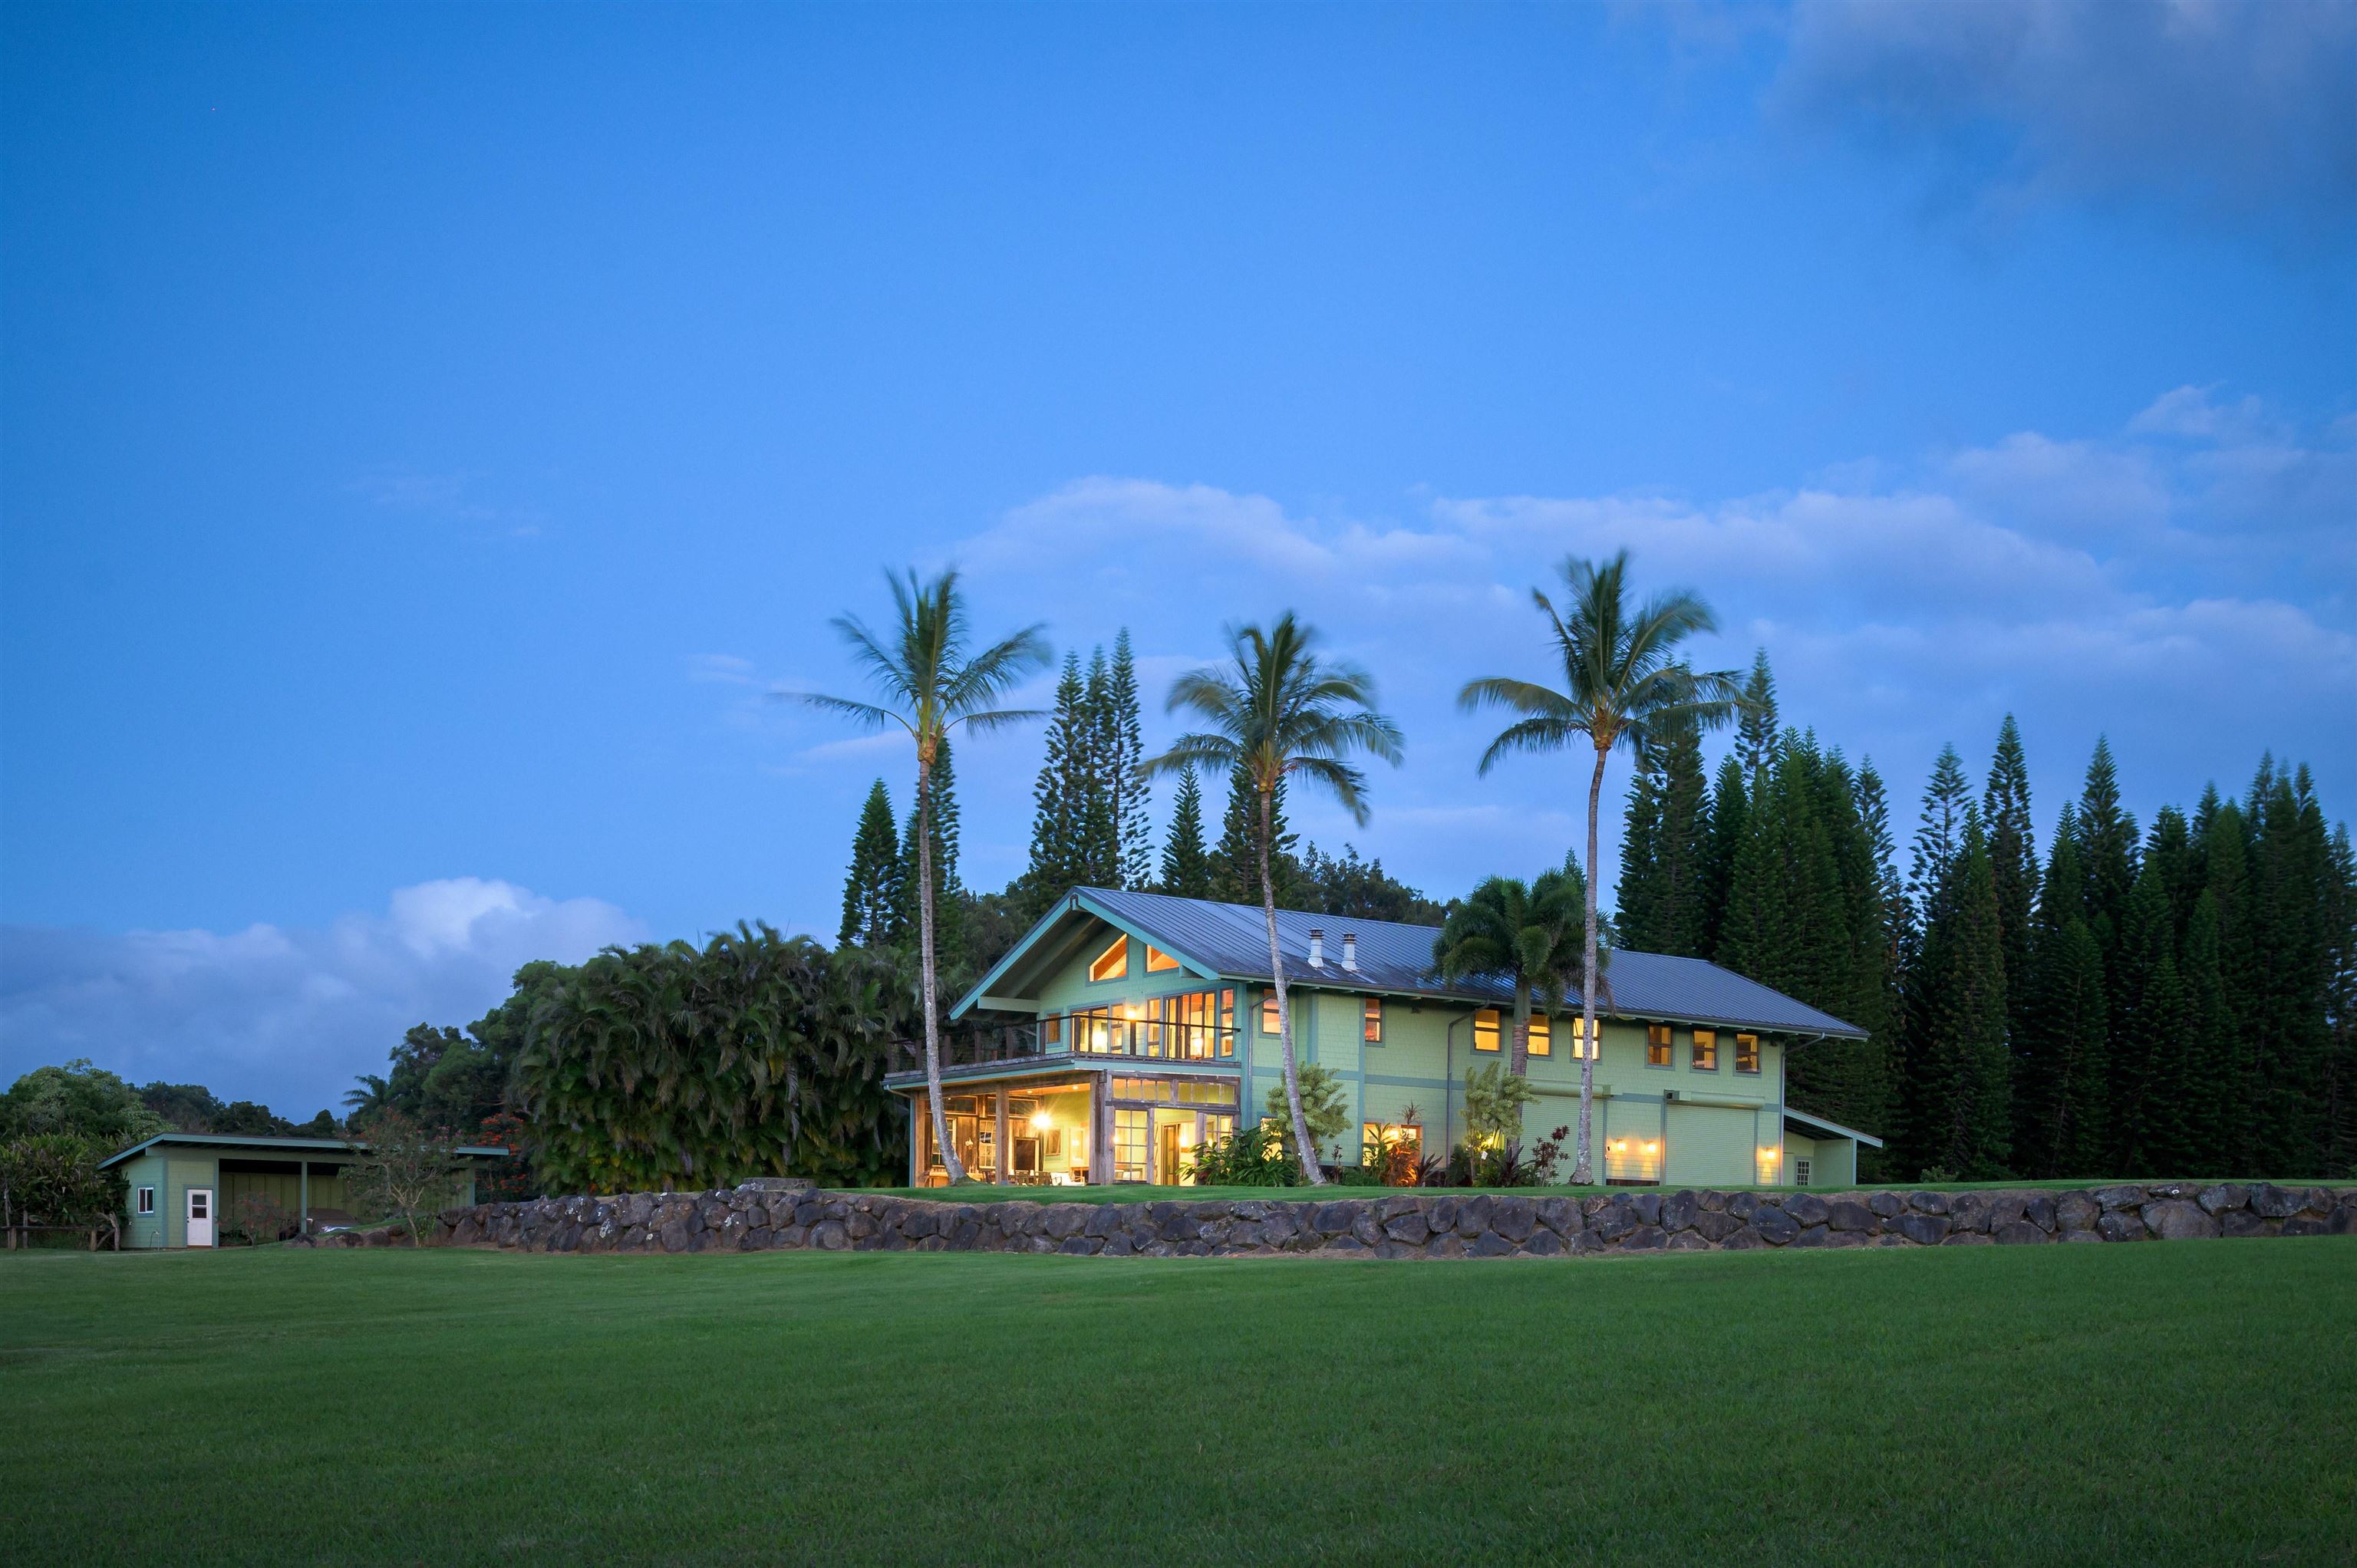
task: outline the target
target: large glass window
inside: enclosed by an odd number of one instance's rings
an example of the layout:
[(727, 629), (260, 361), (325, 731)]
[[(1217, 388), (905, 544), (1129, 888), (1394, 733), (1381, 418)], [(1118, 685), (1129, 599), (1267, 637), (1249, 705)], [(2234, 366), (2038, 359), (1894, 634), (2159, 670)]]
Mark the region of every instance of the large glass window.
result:
[(1669, 1025), (1663, 1024), (1647, 1025), (1646, 1066), (1657, 1068), (1668, 1068), (1673, 1065), (1672, 1030)]
[(1497, 1052), (1500, 1048), (1501, 1026), (1501, 1013), (1496, 1008), (1484, 1008), (1475, 1012), (1473, 1021), (1473, 1049), (1481, 1052)]
[(1128, 939), (1125, 936), (1116, 939), (1092, 964), (1089, 971), (1089, 978), (1092, 983), (1103, 983), (1125, 978), (1128, 971)]
[(1717, 1070), (1717, 1035), (1715, 1030), (1696, 1028), (1692, 1032), (1691, 1051), (1691, 1067), (1695, 1071), (1714, 1071)]
[(1750, 1034), (1738, 1034), (1735, 1036), (1734, 1069), (1737, 1073), (1758, 1074), (1760, 1070), (1759, 1037)]
[(1138, 1002), (1076, 1010), (1071, 1016), (1074, 1050), (1085, 1053), (1201, 1060), (1232, 1058), (1234, 1053), (1235, 994), (1232, 988), (1150, 998)]
[(1153, 1114), (1150, 1111), (1118, 1109), (1114, 1112), (1114, 1179), (1117, 1182), (1144, 1182), (1147, 1180), (1147, 1164)]
[(1368, 997), (1362, 1001), (1362, 1039), (1365, 1044), (1381, 1045), (1383, 1040), (1383, 1005), (1381, 998)]

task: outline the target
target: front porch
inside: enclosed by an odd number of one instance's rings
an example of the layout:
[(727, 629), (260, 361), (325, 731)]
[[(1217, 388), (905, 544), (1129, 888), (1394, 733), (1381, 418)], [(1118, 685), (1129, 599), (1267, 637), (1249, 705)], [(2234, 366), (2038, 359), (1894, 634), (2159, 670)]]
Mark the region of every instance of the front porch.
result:
[[(1061, 1054), (943, 1069), (942, 1109), (950, 1143), (969, 1176), (1000, 1185), (1069, 1186), (1121, 1184), (1192, 1185), (1189, 1165), (1198, 1146), (1232, 1133), (1242, 1090), (1238, 1074), (1187, 1071), (1144, 1074), (1126, 1065), (1082, 1063)], [(893, 1074), (887, 1086), (909, 1100), (911, 1120), (909, 1186), (947, 1187), (950, 1174), (936, 1140), (925, 1077), (920, 1071)]]

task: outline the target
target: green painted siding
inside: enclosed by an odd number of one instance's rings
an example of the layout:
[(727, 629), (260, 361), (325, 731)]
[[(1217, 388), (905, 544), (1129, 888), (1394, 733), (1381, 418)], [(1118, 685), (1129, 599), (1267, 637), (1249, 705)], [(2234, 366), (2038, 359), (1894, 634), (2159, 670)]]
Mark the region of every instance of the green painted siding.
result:
[[(187, 1246), (186, 1194), (190, 1187), (212, 1188), (215, 1196), (215, 1211), (218, 1216), (220, 1198), (218, 1159), (213, 1155), (174, 1149), (163, 1155), (167, 1172), (161, 1201), (167, 1203), (165, 1246), (177, 1248)], [(216, 1219), (215, 1234), (218, 1242), (220, 1227)]]
[[(235, 1204), (249, 1194), (264, 1195), (294, 1217), (302, 1213), (302, 1178), (299, 1169), (290, 1166), (286, 1171), (267, 1173), (226, 1171), (221, 1176), (221, 1203), (224, 1217), (235, 1213)], [(308, 1176), (310, 1208), (350, 1209), (341, 1172), (334, 1166), (314, 1165)]]
[[(166, 1246), (168, 1230), (168, 1196), (164, 1156), (151, 1152), (120, 1167), (127, 1184), (123, 1243), (125, 1248), (156, 1249)], [(144, 1217), (137, 1213), (137, 1194), (143, 1186), (155, 1189), (155, 1209)]]
[(1668, 1138), (1665, 1185), (1687, 1187), (1749, 1186), (1756, 1180), (1755, 1115), (1749, 1112), (1714, 1106), (1674, 1104), (1668, 1108)]

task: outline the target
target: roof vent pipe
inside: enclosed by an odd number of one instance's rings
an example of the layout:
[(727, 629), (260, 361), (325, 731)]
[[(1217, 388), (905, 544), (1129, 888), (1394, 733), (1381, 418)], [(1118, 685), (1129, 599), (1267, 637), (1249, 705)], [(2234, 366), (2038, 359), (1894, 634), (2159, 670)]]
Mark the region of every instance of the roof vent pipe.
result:
[(1310, 967), (1320, 969), (1324, 968), (1324, 933), (1322, 929), (1312, 929), (1309, 933), (1308, 961)]
[(1345, 931), (1342, 936), (1341, 965), (1344, 969), (1355, 972), (1358, 968), (1356, 958), (1356, 940), (1354, 932)]

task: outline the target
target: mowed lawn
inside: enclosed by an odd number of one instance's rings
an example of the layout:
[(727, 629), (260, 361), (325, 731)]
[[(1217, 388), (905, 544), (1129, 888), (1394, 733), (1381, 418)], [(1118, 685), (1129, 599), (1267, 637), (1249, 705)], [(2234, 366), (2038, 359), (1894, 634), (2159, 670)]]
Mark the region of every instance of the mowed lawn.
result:
[(1470, 1262), (825, 1254), (559, 1257), (457, 1251), (0, 1256), (0, 1563), (2349, 1563), (2357, 1552), (2357, 1241), (2311, 1240)]

